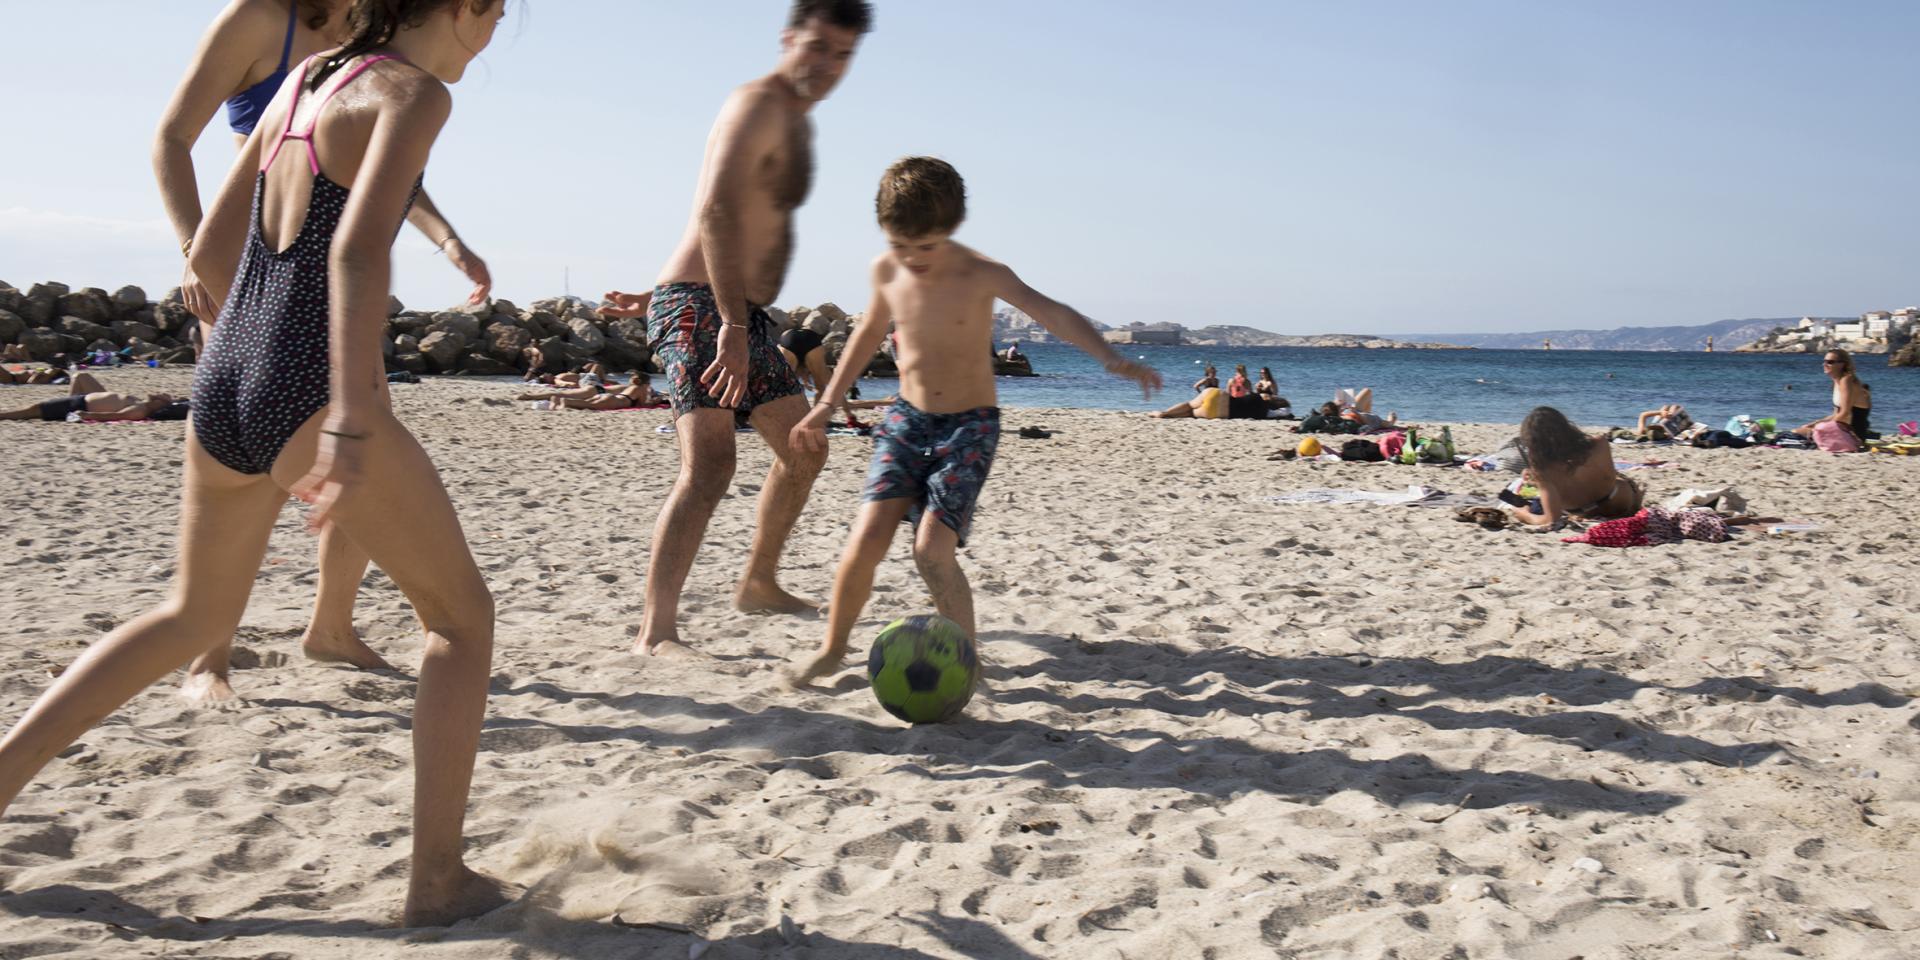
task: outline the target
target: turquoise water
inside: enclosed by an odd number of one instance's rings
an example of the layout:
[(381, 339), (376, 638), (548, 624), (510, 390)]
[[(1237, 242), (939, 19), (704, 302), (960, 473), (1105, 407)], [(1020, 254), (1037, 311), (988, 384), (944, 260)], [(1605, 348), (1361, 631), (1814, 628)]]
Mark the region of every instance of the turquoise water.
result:
[[(1398, 411), (1402, 417), (1419, 421), (1515, 423), (1536, 405), (1556, 406), (1578, 423), (1595, 427), (1631, 423), (1636, 414), (1665, 402), (1682, 402), (1701, 422), (1718, 423), (1736, 414), (1777, 417), (1783, 425), (1804, 423), (1829, 413), (1830, 382), (1821, 374), (1820, 355), (1486, 350), (1459, 351), (1127, 346), (1122, 351), (1161, 370), (1169, 388), (1152, 402), (1143, 401), (1137, 388), (1104, 373), (1095, 362), (1074, 348), (1060, 345), (1022, 345), (1039, 377), (999, 379), (1001, 403), (1011, 406), (1154, 410), (1188, 398), (1205, 362), (1216, 364), (1224, 384), (1236, 363), (1245, 363), (1256, 380), (1260, 366), (1271, 367), (1282, 392), (1299, 410), (1330, 398), (1336, 387), (1373, 387), (1376, 412)], [(1890, 433), (1895, 423), (1920, 418), (1920, 368), (1887, 368), (1883, 356), (1859, 357), (1861, 374), (1874, 393), (1873, 427)], [(861, 387), (867, 396), (883, 396), (895, 388), (892, 381), (865, 381)]]

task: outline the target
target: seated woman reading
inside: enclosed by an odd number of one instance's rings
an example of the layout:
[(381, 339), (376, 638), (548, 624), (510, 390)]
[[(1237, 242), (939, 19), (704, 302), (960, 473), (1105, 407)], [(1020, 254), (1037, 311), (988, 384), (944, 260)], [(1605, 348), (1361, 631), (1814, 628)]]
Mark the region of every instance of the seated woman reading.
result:
[(1557, 528), (1567, 517), (1607, 519), (1631, 516), (1642, 507), (1643, 491), (1632, 481), (1619, 475), (1614, 464), (1612, 448), (1607, 435), (1590, 436), (1583, 433), (1554, 407), (1537, 407), (1521, 423), (1519, 442), (1529, 464), (1525, 475), (1541, 494), (1528, 506), (1514, 509), (1513, 514), (1520, 523)]

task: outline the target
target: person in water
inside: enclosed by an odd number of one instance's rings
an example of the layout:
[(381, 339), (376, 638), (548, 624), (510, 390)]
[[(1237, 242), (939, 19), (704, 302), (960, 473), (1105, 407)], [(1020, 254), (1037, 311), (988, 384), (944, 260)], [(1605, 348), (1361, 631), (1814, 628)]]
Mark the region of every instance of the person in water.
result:
[(1590, 436), (1583, 433), (1556, 408), (1541, 406), (1530, 412), (1520, 426), (1519, 443), (1528, 463), (1526, 476), (1539, 491), (1539, 497), (1512, 513), (1523, 524), (1559, 527), (1567, 517), (1602, 519), (1626, 517), (1635, 514), (1642, 506), (1643, 492), (1635, 483), (1617, 472), (1608, 435)]
[(1860, 441), (1880, 438), (1871, 429), (1869, 421), (1872, 405), (1871, 388), (1859, 379), (1853, 358), (1848, 351), (1841, 349), (1827, 351), (1823, 359), (1823, 371), (1833, 383), (1831, 397), (1834, 410), (1828, 416), (1796, 428), (1792, 432), (1804, 437), (1812, 437), (1815, 427), (1824, 422), (1834, 422), (1847, 429)]
[(341, 529), (366, 550), (406, 595), (426, 636), (410, 726), (414, 746), (412, 824), (397, 831), (412, 842), (403, 923), (441, 927), (508, 903), (511, 889), (466, 867), (464, 822), (491, 670), (495, 607), (439, 475), (425, 451), (392, 413), (384, 387), (380, 343), (391, 291), (391, 248), (452, 105), (448, 89), (495, 34), (506, 0), (355, 0), (348, 14), (354, 33), (341, 48), (297, 64), (260, 119), (264, 135), (250, 138), (195, 237), (190, 267), (220, 311), (194, 379), (194, 408), (186, 438), (177, 572), (168, 599), (97, 641), (63, 670), (0, 743), (0, 812), (6, 811), (41, 769), (82, 735), (152, 683), (233, 636), (289, 495), (311, 503), (310, 526)]

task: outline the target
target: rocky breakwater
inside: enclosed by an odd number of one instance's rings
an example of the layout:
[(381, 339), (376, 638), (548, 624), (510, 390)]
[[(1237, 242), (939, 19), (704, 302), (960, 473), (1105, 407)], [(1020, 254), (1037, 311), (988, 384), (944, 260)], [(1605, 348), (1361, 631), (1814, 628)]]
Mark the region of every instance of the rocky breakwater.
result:
[(111, 293), (97, 288), (74, 290), (62, 283), (39, 283), (24, 291), (0, 281), (0, 346), (19, 346), (32, 360), (46, 362), (103, 351), (117, 353), (127, 350), (132, 358), (191, 363), (195, 353), (188, 341), (194, 318), (178, 297), (155, 303), (139, 287), (127, 286)]
[(575, 298), (551, 298), (534, 302), (523, 309), (507, 299), (435, 312), (407, 310), (394, 300), (381, 345), (389, 369), (419, 374), (512, 375), (524, 372), (538, 360), (550, 367), (573, 368), (593, 360), (617, 371), (657, 371), (650, 348), (644, 319), (609, 319), (596, 314), (596, 305)]

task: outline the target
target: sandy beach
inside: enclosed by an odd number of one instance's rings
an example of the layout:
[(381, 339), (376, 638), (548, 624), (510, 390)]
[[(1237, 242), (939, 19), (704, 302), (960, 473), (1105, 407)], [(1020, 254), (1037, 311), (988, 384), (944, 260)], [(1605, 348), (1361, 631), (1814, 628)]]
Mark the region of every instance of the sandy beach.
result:
[[(855, 667), (824, 690), (787, 691), (777, 670), (820, 641), (821, 620), (740, 615), (728, 606), (769, 456), (750, 435), (689, 586), (682, 632), (715, 660), (647, 660), (630, 655), (653, 520), (678, 464), (664, 412), (538, 412), (511, 401), (513, 385), (439, 379), (395, 389), (395, 406), (439, 464), (500, 610), (494, 679), (469, 816), (469, 861), (533, 890), (521, 904), (449, 930), (394, 930), (409, 846), (411, 674), (357, 672), (305, 662), (297, 646), (314, 590), (313, 541), (287, 509), (239, 637), (238, 707), (200, 710), (175, 696), (179, 675), (139, 696), (47, 768), (0, 825), (0, 956), (291, 958), (1098, 958), (1904, 958), (1920, 955), (1920, 746), (1920, 554), (1912, 499), (1920, 457), (1622, 447), (1620, 459), (1672, 461), (1635, 474), (1660, 501), (1685, 488), (1736, 484), (1762, 514), (1819, 524), (1815, 531), (1610, 551), (1455, 522), (1451, 510), (1385, 505), (1290, 505), (1266, 498), (1306, 488), (1498, 490), (1498, 476), (1442, 468), (1268, 461), (1297, 438), (1276, 422), (1157, 420), (1106, 411), (1014, 410), (964, 560), (976, 592), (986, 667), (982, 689), (959, 723), (908, 729), (877, 707), (864, 680), (864, 642), (887, 620), (932, 609), (900, 537), (855, 640)], [(10, 725), (84, 645), (160, 600), (172, 571), (183, 424), (0, 424), (13, 486), (0, 515), (0, 721)], [(789, 588), (824, 597), (857, 500), (870, 442), (839, 437), (784, 567)], [(410, 671), (420, 646), (406, 602), (377, 571), (363, 590), (358, 620), (373, 646)], [(190, 370), (106, 372), (111, 388), (186, 392)], [(1463, 450), (1493, 449), (1512, 427), (1453, 425)], [(7, 387), (9, 406), (55, 397), (64, 387)], [(1027, 424), (1056, 431), (1044, 441), (1012, 435)]]

